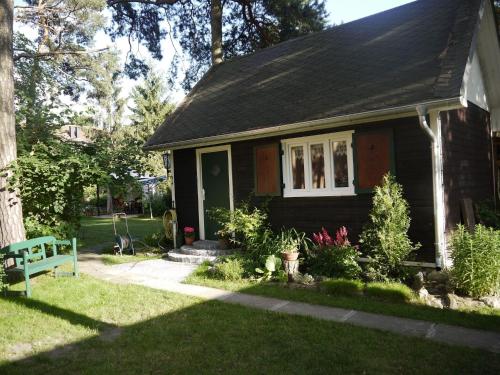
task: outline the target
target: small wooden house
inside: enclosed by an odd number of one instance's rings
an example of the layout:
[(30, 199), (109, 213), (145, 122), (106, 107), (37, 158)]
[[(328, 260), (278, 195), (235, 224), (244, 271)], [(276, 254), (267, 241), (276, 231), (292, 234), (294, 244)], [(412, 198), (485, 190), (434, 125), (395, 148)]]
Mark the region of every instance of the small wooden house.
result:
[(302, 37), (213, 66), (145, 145), (145, 150), (170, 150), (173, 156), (174, 198), (180, 227), (195, 226), (201, 239), (212, 239), (216, 228), (206, 214), (207, 209), (216, 206), (232, 208), (253, 193), (257, 197), (273, 196), (269, 204), (271, 225), (276, 228), (291, 227), (311, 233), (324, 227), (333, 232), (340, 226), (347, 226), (352, 240), (356, 239), (368, 217), (372, 202), (372, 190), (389, 170), (402, 185), (411, 209), (412, 220), (410, 237), (423, 245), (418, 255), (419, 260), (432, 266), (445, 267), (447, 263), (447, 236), (461, 220), (460, 200), (467, 198), (477, 201), (493, 198), (495, 189), (494, 166), (492, 160), (492, 132), (500, 129), (500, 51), (493, 5), (489, 0), (421, 0), (317, 33)]

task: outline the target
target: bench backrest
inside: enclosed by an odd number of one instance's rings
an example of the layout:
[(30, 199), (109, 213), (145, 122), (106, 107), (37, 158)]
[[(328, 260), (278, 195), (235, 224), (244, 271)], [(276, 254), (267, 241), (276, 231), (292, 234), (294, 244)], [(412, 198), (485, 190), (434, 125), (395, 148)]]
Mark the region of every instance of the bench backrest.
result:
[[(39, 260), (40, 259), (46, 259), (46, 249), (45, 245), (51, 245), (53, 253), (56, 253), (55, 237), (51, 236), (44, 236), (12, 244), (0, 249), (0, 253), (6, 254), (11, 253), (19, 254), (26, 250), (27, 250), (30, 256), (35, 254), (40, 256)], [(22, 265), (22, 259), (16, 258), (16, 266)]]

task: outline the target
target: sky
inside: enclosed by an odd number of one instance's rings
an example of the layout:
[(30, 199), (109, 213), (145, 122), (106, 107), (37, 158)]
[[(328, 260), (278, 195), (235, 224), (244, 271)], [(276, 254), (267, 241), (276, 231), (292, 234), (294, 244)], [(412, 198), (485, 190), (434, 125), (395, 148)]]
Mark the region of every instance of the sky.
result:
[(413, 0), (326, 0), (326, 8), (330, 15), (330, 21), (335, 24), (345, 23), (377, 13), (408, 3), (415, 1)]

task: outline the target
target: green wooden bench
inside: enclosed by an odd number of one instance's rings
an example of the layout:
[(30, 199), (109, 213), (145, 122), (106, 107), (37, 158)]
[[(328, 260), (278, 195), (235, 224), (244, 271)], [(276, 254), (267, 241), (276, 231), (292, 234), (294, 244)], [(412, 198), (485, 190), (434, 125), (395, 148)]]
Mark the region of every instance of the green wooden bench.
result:
[[(12, 267), (7, 269), (8, 272), (21, 273), (24, 275), (26, 286), (26, 296), (31, 298), (30, 275), (49, 270), (54, 270), (56, 276), (63, 275), (70, 275), (78, 277), (78, 272), (76, 242), (76, 237), (71, 240), (58, 240), (51, 236), (45, 236), (24, 241), (10, 245), (0, 249), (0, 253), (4, 255), (4, 259), (15, 258), (15, 263)], [(73, 262), (73, 273), (57, 273), (57, 267), (68, 262)], [(68, 255), (62, 255), (57, 253), (57, 247), (63, 245), (72, 246), (72, 254)], [(46, 254), (49, 249), (52, 251), (52, 255)]]

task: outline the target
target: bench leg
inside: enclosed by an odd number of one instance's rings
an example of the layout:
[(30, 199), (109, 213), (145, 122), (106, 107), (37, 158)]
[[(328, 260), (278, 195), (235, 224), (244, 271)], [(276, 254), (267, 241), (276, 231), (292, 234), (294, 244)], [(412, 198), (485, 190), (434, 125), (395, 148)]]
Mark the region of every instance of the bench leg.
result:
[(73, 273), (75, 277), (79, 277), (79, 273), (77, 259), (77, 253), (76, 238), (73, 238), (72, 241), (73, 255), (74, 267), (74, 271)]
[(31, 288), (30, 284), (29, 273), (27, 268), (25, 265), (24, 269), (24, 273), (26, 288), (26, 296), (27, 298), (31, 298), (32, 293), (31, 292)]

